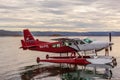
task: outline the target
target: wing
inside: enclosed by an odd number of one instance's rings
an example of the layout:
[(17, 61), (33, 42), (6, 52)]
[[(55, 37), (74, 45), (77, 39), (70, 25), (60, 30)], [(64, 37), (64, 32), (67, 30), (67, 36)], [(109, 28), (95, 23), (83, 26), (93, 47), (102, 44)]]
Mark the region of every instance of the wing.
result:
[(63, 41), (72, 40), (69, 38), (55, 38), (57, 39), (53, 39), (51, 40), (59, 41)]
[(75, 38), (71, 39), (73, 38), (55, 38), (57, 39), (53, 39), (51, 40), (60, 41), (65, 41), (72, 42), (80, 40), (81, 39)]

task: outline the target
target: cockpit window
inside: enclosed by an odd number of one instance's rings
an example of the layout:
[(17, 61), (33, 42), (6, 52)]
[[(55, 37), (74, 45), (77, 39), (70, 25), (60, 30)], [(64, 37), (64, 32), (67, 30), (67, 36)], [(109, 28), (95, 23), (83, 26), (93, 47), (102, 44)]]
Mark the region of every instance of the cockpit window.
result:
[(92, 43), (93, 41), (88, 38), (86, 38), (82, 40), (85, 41), (87, 43)]

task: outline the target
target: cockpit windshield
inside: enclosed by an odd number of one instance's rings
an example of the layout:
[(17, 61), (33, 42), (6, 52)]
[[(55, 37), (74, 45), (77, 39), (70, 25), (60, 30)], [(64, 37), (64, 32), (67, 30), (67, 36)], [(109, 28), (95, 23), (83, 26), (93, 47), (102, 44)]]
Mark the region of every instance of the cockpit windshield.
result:
[(83, 41), (87, 43), (92, 43), (93, 41), (88, 38), (83, 39)]

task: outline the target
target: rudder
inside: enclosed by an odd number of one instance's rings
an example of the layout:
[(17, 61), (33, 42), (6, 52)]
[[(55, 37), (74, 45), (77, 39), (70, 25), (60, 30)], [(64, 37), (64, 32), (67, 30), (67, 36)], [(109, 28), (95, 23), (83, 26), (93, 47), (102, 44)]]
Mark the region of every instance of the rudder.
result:
[(35, 41), (34, 37), (33, 36), (28, 29), (24, 29), (26, 30), (23, 30), (23, 33), (25, 42), (31, 41)]
[(27, 29), (23, 30), (23, 32), (24, 40), (21, 40), (22, 47), (21, 48), (25, 49), (25, 50), (32, 47), (37, 46), (37, 42), (38, 43), (34, 38), (33, 36), (28, 29)]
[(25, 49), (23, 50), (30, 49), (32, 48), (32, 49), (36, 47), (39, 47), (40, 44), (43, 44), (48, 42), (40, 41), (37, 39), (35, 41), (35, 39), (28, 29), (24, 29), (23, 32), (24, 40), (21, 40), (22, 47), (19, 47)]

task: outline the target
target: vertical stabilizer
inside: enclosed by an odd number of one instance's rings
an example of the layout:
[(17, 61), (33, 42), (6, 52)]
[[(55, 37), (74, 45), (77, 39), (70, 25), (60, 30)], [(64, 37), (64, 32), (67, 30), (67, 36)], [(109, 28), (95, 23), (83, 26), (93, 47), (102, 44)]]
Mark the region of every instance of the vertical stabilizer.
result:
[(23, 30), (24, 38), (25, 42), (34, 41), (35, 41), (34, 37), (33, 36), (28, 29), (24, 29), (26, 30)]
[(37, 46), (38, 43), (39, 42), (35, 40), (33, 36), (28, 29), (24, 29), (26, 30), (23, 30), (24, 40), (21, 40), (22, 47), (20, 48), (23, 48), (25, 50), (30, 48), (33, 47)]
[(48, 42), (40, 41), (37, 39), (35, 41), (35, 39), (28, 29), (24, 29), (23, 32), (24, 40), (21, 40), (22, 47), (20, 47), (24, 49), (24, 50), (33, 48), (38, 47), (39, 47), (40, 44), (43, 44)]

